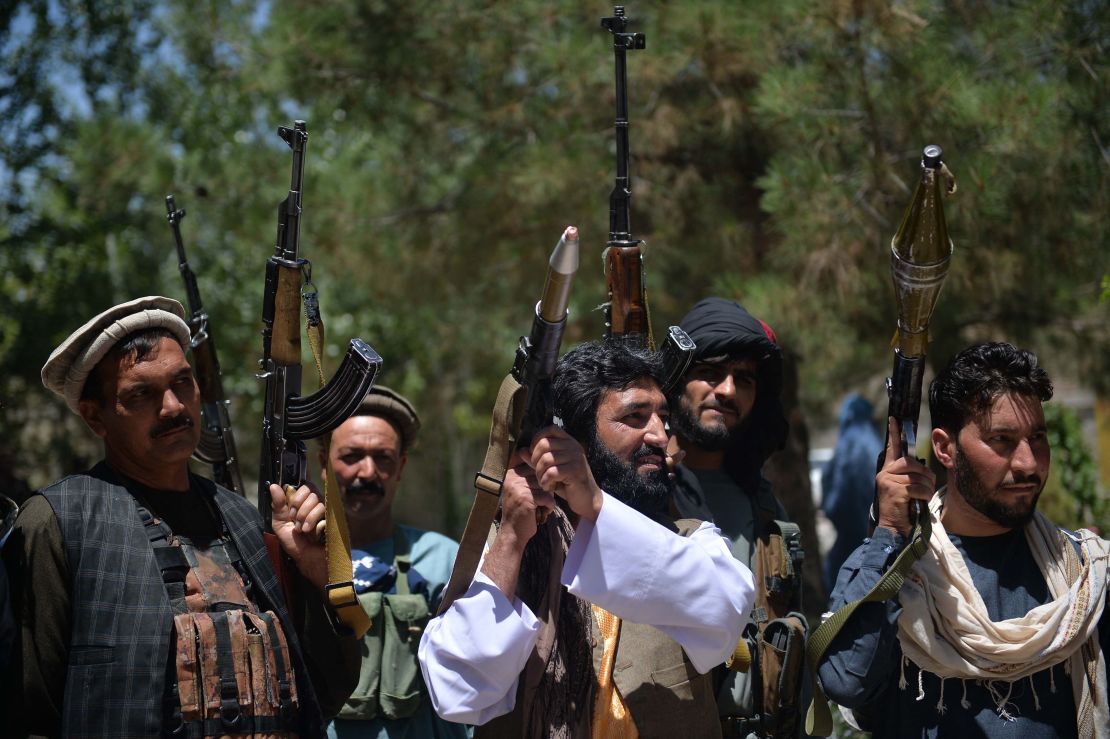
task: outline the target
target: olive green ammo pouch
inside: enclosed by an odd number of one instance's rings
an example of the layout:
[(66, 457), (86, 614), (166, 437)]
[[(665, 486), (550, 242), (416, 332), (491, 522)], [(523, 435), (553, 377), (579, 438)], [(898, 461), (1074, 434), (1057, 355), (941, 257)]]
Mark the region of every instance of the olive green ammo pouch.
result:
[(397, 719), (410, 717), (416, 712), (425, 693), (425, 688), (417, 657), (417, 652), (421, 636), (431, 616), (426, 596), (410, 593), (407, 573), (410, 566), (407, 541), (400, 529), (395, 527), (394, 536), (397, 569), (396, 595), (373, 591), (358, 594), (359, 601), (371, 620), (371, 627), (361, 641), (362, 658), (358, 685), (338, 714), (339, 718), (368, 720), (376, 718)]

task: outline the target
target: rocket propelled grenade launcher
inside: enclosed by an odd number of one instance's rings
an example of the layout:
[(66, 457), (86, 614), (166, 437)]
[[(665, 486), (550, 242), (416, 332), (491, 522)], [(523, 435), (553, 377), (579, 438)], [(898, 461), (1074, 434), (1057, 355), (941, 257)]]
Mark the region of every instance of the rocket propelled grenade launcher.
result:
[[(567, 318), (571, 284), (579, 265), (578, 229), (567, 227), (550, 257), (543, 295), (534, 308), (531, 332), (520, 339), (511, 371), (502, 381), (492, 415), (489, 442), (482, 468), (475, 476), (475, 498), (462, 536), (450, 579), (443, 593), (438, 612), (442, 614), (468, 589), (476, 572), (486, 538), (499, 508), (501, 492), (509, 460), (516, 449), (530, 446), (534, 434), (553, 423), (554, 409), (552, 383)], [(546, 518), (546, 511), (537, 510), (537, 522), (542, 523)]]
[(940, 146), (930, 145), (924, 148), (921, 164), (922, 172), (911, 202), (891, 243), (891, 271), (898, 307), (898, 326), (894, 344), (894, 363), (892, 376), (888, 379), (889, 415), (898, 420), (902, 433), (902, 456), (915, 450), (925, 359), (928, 344), (928, 327), (949, 266), (953, 245), (949, 237), (943, 210), (943, 196), (955, 192), (955, 181), (942, 159)]
[(624, 6), (615, 6), (613, 16), (601, 19), (601, 26), (612, 34), (615, 62), (616, 108), (615, 129), (616, 151), (616, 178), (610, 197), (610, 231), (605, 254), (605, 270), (608, 298), (605, 308), (606, 336), (625, 339), (637, 345), (654, 349), (645, 291), (641, 240), (633, 237), (630, 226), (631, 185), (629, 171), (629, 130), (626, 57), (628, 51), (646, 48), (645, 34), (628, 32)]
[(166, 195), (167, 219), (174, 237), (181, 275), (184, 282), (189, 313), (190, 341), (194, 368), (202, 400), (202, 433), (194, 457), (212, 467), (214, 481), (232, 491), (245, 495), (236, 447), (215, 346), (209, 330), (209, 318), (203, 307), (196, 278), (188, 263), (180, 228), (181, 221), (186, 215), (186, 210), (176, 208), (173, 195)]

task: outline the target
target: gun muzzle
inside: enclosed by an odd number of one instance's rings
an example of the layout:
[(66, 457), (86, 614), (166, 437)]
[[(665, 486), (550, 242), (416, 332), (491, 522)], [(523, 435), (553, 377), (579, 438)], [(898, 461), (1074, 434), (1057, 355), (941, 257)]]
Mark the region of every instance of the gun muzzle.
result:
[(544, 290), (536, 309), (537, 315), (548, 323), (559, 323), (567, 316), (571, 286), (579, 265), (579, 248), (578, 231), (576, 227), (568, 226), (551, 254)]
[(911, 358), (924, 356), (928, 344), (927, 329), (940, 291), (947, 273), (953, 245), (949, 237), (942, 202), (944, 195), (955, 191), (954, 180), (943, 163), (940, 146), (931, 145), (924, 148), (922, 160), (922, 174), (899, 228), (891, 243), (891, 270), (899, 313), (896, 347), (903, 356)]

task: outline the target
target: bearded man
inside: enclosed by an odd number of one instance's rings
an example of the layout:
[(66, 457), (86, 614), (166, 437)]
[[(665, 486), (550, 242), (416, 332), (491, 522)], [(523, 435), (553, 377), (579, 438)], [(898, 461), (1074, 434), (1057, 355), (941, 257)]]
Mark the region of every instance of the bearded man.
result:
[(1051, 452), (1042, 404), (1052, 397), (1052, 383), (1034, 354), (1005, 343), (985, 343), (961, 351), (937, 376), (929, 388), (933, 454), (949, 473), (949, 485), (936, 491), (934, 473), (915, 459), (897, 457), (898, 427), (890, 418), (885, 463), (876, 478), (878, 493), (877, 526), (872, 537), (850, 555), (839, 575), (829, 608), (836, 609), (867, 594), (906, 544), (912, 529), (910, 505), (926, 501), (933, 522), (929, 549), (917, 563), (895, 600), (860, 604), (833, 641), (818, 669), (826, 695), (852, 712), (877, 737), (1108, 737), (1110, 730), (1106, 691), (1110, 620), (1106, 613), (1108, 542), (1085, 530), (1072, 533), (1053, 524), (1035, 508), (1048, 478)]
[[(682, 463), (676, 470), (675, 508), (678, 515), (714, 522), (730, 542), (733, 555), (756, 574), (756, 609), (745, 635), (754, 662), (748, 671), (726, 673), (720, 682), (717, 703), (725, 737), (794, 736), (800, 699), (804, 621), (801, 615), (801, 552), (799, 527), (791, 523), (761, 470), (766, 458), (784, 445), (788, 428), (780, 397), (783, 379), (782, 353), (773, 330), (735, 301), (712, 296), (697, 303), (681, 321), (681, 327), (697, 345), (692, 363), (672, 397), (672, 448), (681, 449)], [(773, 622), (788, 616), (795, 646), (789, 660), (760, 658), (766, 648), (762, 633)], [(785, 665), (785, 680), (780, 673), (779, 664)]]
[[(561, 358), (555, 380), (555, 406), (565, 428), (550, 427), (537, 435), (530, 448), (514, 456), (503, 487), (501, 519), (469, 591), (429, 625), (420, 645), (421, 665), (437, 712), (446, 719), (477, 724), (475, 736), (536, 737), (629, 737), (720, 736), (709, 670), (732, 654), (751, 606), (752, 574), (732, 557), (717, 527), (698, 521), (673, 521), (665, 512), (671, 492), (665, 459), (667, 406), (661, 383), (663, 369), (658, 357), (611, 342), (584, 344)], [(537, 528), (536, 509), (553, 511), (544, 524)]]

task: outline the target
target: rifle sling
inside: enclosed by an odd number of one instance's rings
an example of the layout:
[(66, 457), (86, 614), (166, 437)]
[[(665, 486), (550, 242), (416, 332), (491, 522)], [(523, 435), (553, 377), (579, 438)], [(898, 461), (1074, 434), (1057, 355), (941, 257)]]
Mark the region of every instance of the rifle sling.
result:
[(927, 508), (924, 515), (920, 515), (909, 544), (898, 555), (892, 565), (866, 595), (841, 607), (813, 631), (806, 646), (806, 657), (809, 667), (812, 689), (812, 699), (806, 716), (806, 734), (813, 736), (829, 736), (832, 731), (832, 717), (828, 702), (817, 677), (817, 666), (844, 625), (860, 604), (868, 602), (879, 602), (892, 599), (897, 595), (914, 564), (928, 550), (931, 533), (931, 521)]
[(527, 404), (527, 390), (510, 374), (502, 381), (492, 415), (489, 443), (481, 471), (475, 477), (475, 498), (460, 543), (449, 582), (443, 593), (437, 615), (444, 613), (452, 603), (468, 590), (479, 564), (485, 543), (499, 506), (501, 489), (509, 459), (516, 446), (516, 438)]
[[(332, 487), (329, 482), (334, 479), (330, 463), (330, 433), (322, 438), (326, 470), (323, 479), (323, 486), (325, 513), (324, 524), (324, 540), (328, 583), (325, 589), (329, 603), (338, 621), (360, 638), (368, 631), (371, 625), (369, 617), (359, 602), (353, 584), (353, 567), (351, 557), (350, 537), (345, 510), (341, 500), (334, 498), (330, 491)], [(306, 311), (307, 335), (321, 387), (326, 383), (321, 360), (325, 331), (323, 321), (318, 312)]]

